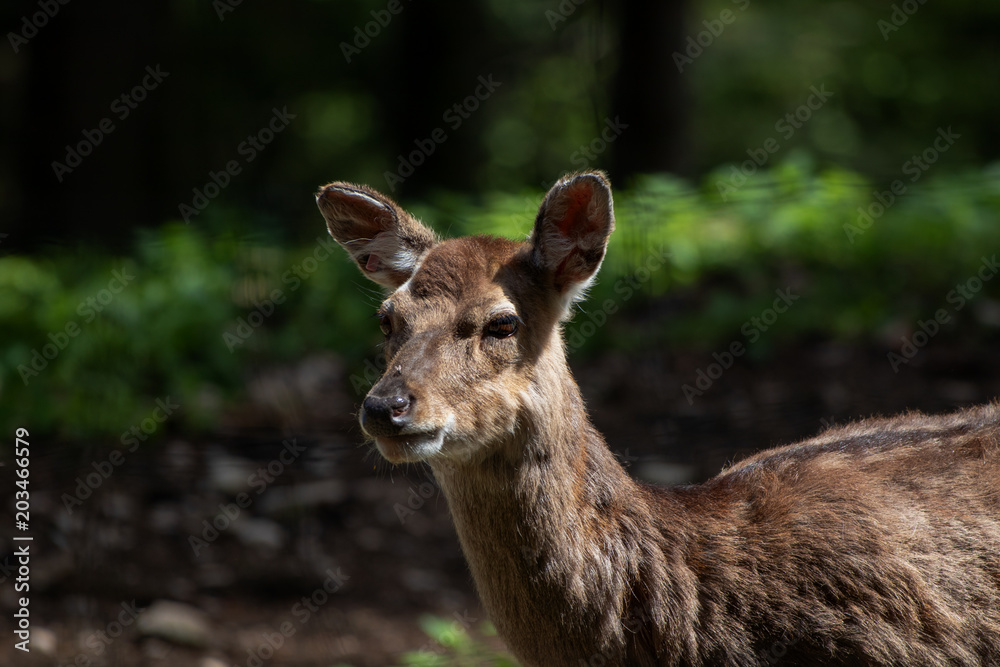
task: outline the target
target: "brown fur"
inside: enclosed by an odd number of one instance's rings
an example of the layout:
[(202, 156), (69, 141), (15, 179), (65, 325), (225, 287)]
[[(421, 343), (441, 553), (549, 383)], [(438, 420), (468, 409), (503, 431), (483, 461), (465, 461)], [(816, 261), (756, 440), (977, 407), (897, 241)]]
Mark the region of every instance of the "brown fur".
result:
[[(427, 460), (444, 491), (481, 598), (509, 647), (525, 665), (1000, 665), (1000, 404), (940, 417), (913, 414), (834, 429), (805, 442), (756, 454), (701, 485), (666, 489), (631, 481), (589, 421), (580, 392), (568, 369), (559, 325), (598, 269), (614, 222), (610, 189), (603, 173), (570, 175), (555, 185), (543, 203), (532, 238), (522, 244), (484, 236), (440, 242), (383, 195), (364, 189), (380, 206), (352, 194), (348, 183), (323, 187), (317, 199), (333, 234), (361, 267), (394, 267), (374, 278), (394, 291), (383, 305), (388, 370), (368, 396), (406, 404), (388, 418), (366, 400), (361, 421), (390, 461)], [(496, 337), (511, 317), (521, 318), (516, 334)], [(393, 247), (404, 247), (403, 258), (392, 257)]]

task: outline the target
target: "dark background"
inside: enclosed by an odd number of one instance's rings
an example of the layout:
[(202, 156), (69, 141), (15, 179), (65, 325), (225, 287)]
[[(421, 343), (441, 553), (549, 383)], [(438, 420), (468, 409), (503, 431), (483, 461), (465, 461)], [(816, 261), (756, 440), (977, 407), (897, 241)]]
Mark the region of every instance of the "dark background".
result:
[[(481, 193), (550, 183), (573, 164), (570, 157), (615, 117), (629, 127), (598, 162), (622, 186), (637, 173), (665, 171), (697, 179), (718, 165), (745, 159), (744, 152), (774, 135), (773, 123), (805, 101), (812, 85), (833, 91), (830, 109), (781, 147), (804, 149), (821, 164), (838, 164), (890, 181), (907, 155), (928, 143), (938, 126), (961, 128), (962, 140), (944, 159), (948, 167), (980, 166), (997, 158), (1000, 140), (995, 117), (999, 93), (993, 68), (998, 59), (998, 9), (978, 3), (722, 2), (467, 3), (460, 8), (399, 0), (400, 13), (390, 14), (385, 3), (321, 2), (228, 5), (208, 2), (56, 4), (59, 12), (26, 41), (0, 55), (1, 116), (9, 129), (0, 161), (4, 229), (29, 248), (86, 241), (127, 249), (136, 229), (179, 218), (178, 206), (237, 154), (238, 144), (266, 125), (273, 108), (287, 109), (296, 119), (211, 205), (239, 209), (240, 223), (295, 238), (313, 232), (312, 205), (304, 193), (333, 178), (385, 185), (384, 172), (442, 123), (442, 113), (473, 92), (481, 75), (503, 83), (394, 194), (413, 199), (436, 189)], [(51, 167), (107, 116), (116, 128), (60, 183)], [(170, 73), (124, 120), (111, 113), (112, 102), (141, 82), (147, 65)], [(26, 33), (22, 20), (40, 11), (38, 3), (14, 2), (3, 9), (3, 23), (10, 32)], [(895, 6), (907, 22), (888, 31)], [(697, 56), (679, 66), (673, 53)], [(723, 11), (732, 12), (729, 25), (719, 21)], [(202, 227), (215, 215), (199, 216)]]
[[(488, 634), (440, 492), (423, 466), (391, 468), (364, 446), (353, 415), (380, 367), (378, 326), (371, 314), (380, 298), (339, 251), (319, 259), (326, 231), (312, 199), (317, 187), (334, 179), (365, 183), (396, 198), (444, 235), (486, 232), (524, 238), (546, 188), (568, 170), (605, 168), (614, 184), (618, 225), (598, 284), (566, 330), (571, 363), (598, 427), (630, 473), (661, 484), (704, 480), (734, 458), (850, 420), (911, 409), (941, 412), (994, 399), (1000, 391), (1000, 291), (993, 258), (1000, 249), (999, 6), (971, 2), (758, 2), (501, 2), (169, 2), (117, 3), (8, 2), (0, 11), (0, 122), (0, 485), (0, 608), (14, 613), (14, 429), (31, 432), (32, 653), (17, 652), (9, 635), (0, 646), (4, 664), (269, 664), (274, 665), (505, 664), (501, 644)], [(767, 320), (778, 289), (801, 296), (786, 314)], [(735, 341), (747, 352), (713, 370)], [(142, 620), (113, 625), (130, 603)], [(669, 259), (658, 270), (643, 269), (652, 255)], [(114, 273), (136, 276), (111, 292)], [(707, 388), (697, 378), (722, 371)], [(225, 516), (243, 498), (237, 519)], [(317, 608), (302, 615), (303, 597)]]

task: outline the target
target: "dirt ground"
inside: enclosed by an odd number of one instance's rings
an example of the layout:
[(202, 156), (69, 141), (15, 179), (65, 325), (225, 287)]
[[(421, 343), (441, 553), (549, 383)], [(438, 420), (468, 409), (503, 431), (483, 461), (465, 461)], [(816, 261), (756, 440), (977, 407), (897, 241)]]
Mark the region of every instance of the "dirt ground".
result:
[[(477, 631), (484, 619), (441, 494), (423, 466), (389, 467), (364, 447), (352, 417), (356, 404), (337, 359), (324, 357), (261, 373), (249, 389), (253, 401), (228, 415), (225, 431), (212, 438), (171, 435), (154, 447), (124, 448), (117, 442), (31, 443), (30, 654), (15, 650), (10, 631), (0, 645), (0, 665), (183, 665), (366, 666), (398, 664), (403, 651), (442, 650), (419, 629), (418, 618), (427, 612)], [(888, 349), (874, 344), (851, 346), (817, 339), (775, 352), (765, 360), (739, 358), (690, 403), (681, 390), (714, 360), (704, 352), (652, 350), (575, 360), (574, 369), (598, 427), (606, 434), (610, 446), (634, 475), (660, 482), (698, 481), (747, 453), (815, 434), (831, 423), (911, 409), (940, 413), (1000, 396), (1000, 352), (996, 346), (971, 347), (954, 341), (935, 340), (895, 373), (885, 357)], [(8, 628), (17, 605), (15, 557), (11, 546), (1, 560), (0, 605)], [(11, 507), (4, 505), (1, 525), (13, 526)], [(13, 477), (5, 471), (3, 483), (13, 490)]]

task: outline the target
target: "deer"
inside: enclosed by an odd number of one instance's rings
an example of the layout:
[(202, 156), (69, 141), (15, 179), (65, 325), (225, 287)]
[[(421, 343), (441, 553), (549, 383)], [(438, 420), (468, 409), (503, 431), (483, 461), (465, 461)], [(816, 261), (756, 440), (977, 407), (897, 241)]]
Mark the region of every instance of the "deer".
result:
[(337, 181), (320, 188), (316, 201), (331, 234), (366, 277), (387, 291), (376, 315), (384, 337), (385, 371), (363, 400), (358, 415), (363, 434), (390, 464), (427, 463), (442, 490), (481, 602), (511, 652), (526, 666), (665, 665), (744, 667), (762, 665), (1000, 665), (1000, 402), (933, 417), (916, 412), (835, 426), (804, 442), (757, 452), (701, 484), (661, 487), (636, 481), (624, 470), (593, 423), (569, 367), (561, 329), (598, 274), (615, 222), (610, 181), (602, 171), (564, 175), (543, 198), (530, 236), (521, 242), (482, 234), (444, 240), (388, 197), (366, 186)]

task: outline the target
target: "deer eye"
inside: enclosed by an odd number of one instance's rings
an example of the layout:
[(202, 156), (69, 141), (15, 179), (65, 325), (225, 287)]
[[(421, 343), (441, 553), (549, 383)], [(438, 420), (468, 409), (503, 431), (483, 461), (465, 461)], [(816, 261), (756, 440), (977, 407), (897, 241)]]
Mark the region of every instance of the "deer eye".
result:
[(516, 315), (504, 315), (493, 319), (486, 325), (485, 332), (486, 335), (497, 338), (506, 338), (514, 335), (518, 330), (522, 322)]
[(378, 318), (380, 328), (383, 334), (388, 337), (392, 332), (392, 323), (389, 315), (385, 310), (381, 310), (376, 313), (376, 317)]

